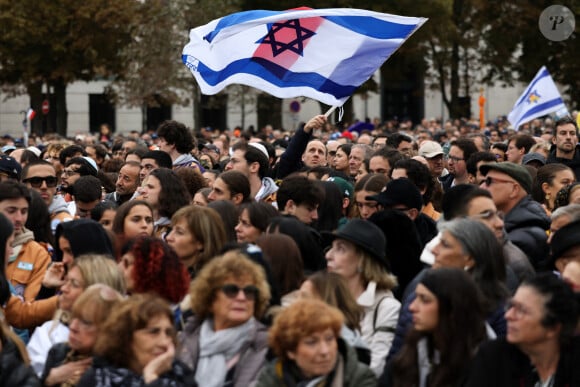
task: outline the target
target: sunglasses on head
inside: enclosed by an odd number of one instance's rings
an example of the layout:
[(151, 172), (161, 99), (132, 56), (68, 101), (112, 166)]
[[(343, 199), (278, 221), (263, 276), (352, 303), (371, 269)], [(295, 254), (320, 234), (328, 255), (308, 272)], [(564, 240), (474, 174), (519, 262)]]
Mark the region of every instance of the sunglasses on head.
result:
[(50, 188), (56, 187), (57, 183), (57, 178), (53, 176), (46, 176), (44, 177), (34, 177), (28, 178), (23, 180), (23, 182), (28, 183), (34, 188), (39, 188), (41, 187), (43, 182), (46, 182), (47, 187)]
[(240, 291), (243, 291), (245, 298), (249, 300), (256, 300), (259, 293), (259, 289), (253, 285), (249, 285), (243, 288), (241, 288), (234, 284), (226, 284), (221, 287), (221, 291), (229, 298), (236, 298)]

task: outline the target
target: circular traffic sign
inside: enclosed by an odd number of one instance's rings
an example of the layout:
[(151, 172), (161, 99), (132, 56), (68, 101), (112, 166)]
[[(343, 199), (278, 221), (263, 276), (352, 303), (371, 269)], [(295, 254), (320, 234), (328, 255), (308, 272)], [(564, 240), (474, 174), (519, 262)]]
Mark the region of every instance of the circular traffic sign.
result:
[(44, 100), (42, 103), (42, 113), (46, 115), (47, 114), (49, 113), (50, 109), (50, 105), (48, 100)]

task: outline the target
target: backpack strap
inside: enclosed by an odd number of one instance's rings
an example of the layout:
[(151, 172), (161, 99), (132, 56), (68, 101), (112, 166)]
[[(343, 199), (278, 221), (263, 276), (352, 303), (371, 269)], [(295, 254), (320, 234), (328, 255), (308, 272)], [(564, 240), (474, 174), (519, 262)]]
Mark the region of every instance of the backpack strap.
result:
[(373, 313), (373, 334), (379, 332), (395, 333), (395, 327), (390, 327), (384, 326), (376, 328), (376, 322), (378, 315), (378, 313), (380, 306), (384, 299), (388, 298), (390, 296), (383, 296), (379, 301)]

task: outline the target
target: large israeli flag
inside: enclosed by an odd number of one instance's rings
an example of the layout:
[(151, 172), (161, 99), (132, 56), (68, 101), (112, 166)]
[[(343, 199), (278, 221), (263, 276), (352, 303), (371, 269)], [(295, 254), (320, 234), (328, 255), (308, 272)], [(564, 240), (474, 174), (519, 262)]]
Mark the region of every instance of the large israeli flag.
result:
[(541, 117), (553, 112), (558, 112), (559, 116), (567, 115), (568, 111), (552, 78), (545, 66), (543, 66), (536, 75), (530, 84), (519, 98), (508, 116), (508, 120), (516, 130), (522, 125), (536, 118)]
[(190, 41), (184, 48), (182, 58), (185, 65), (190, 69), (204, 94), (216, 94), (229, 84), (238, 83), (258, 88), (280, 98), (306, 96), (330, 105), (341, 106), (357, 88), (373, 74), (405, 40), (425, 22), (424, 18), (404, 17), (356, 9), (321, 9), (300, 8), (286, 11), (269, 11), (259, 10), (236, 13), (213, 21), (190, 31)]

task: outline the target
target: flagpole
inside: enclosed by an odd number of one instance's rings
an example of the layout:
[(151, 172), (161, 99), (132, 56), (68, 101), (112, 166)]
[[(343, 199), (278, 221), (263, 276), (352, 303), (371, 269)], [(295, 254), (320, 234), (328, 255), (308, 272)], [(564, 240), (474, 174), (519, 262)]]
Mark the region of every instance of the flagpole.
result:
[(336, 110), (338, 106), (333, 106), (323, 115), (328, 119), (329, 116)]

